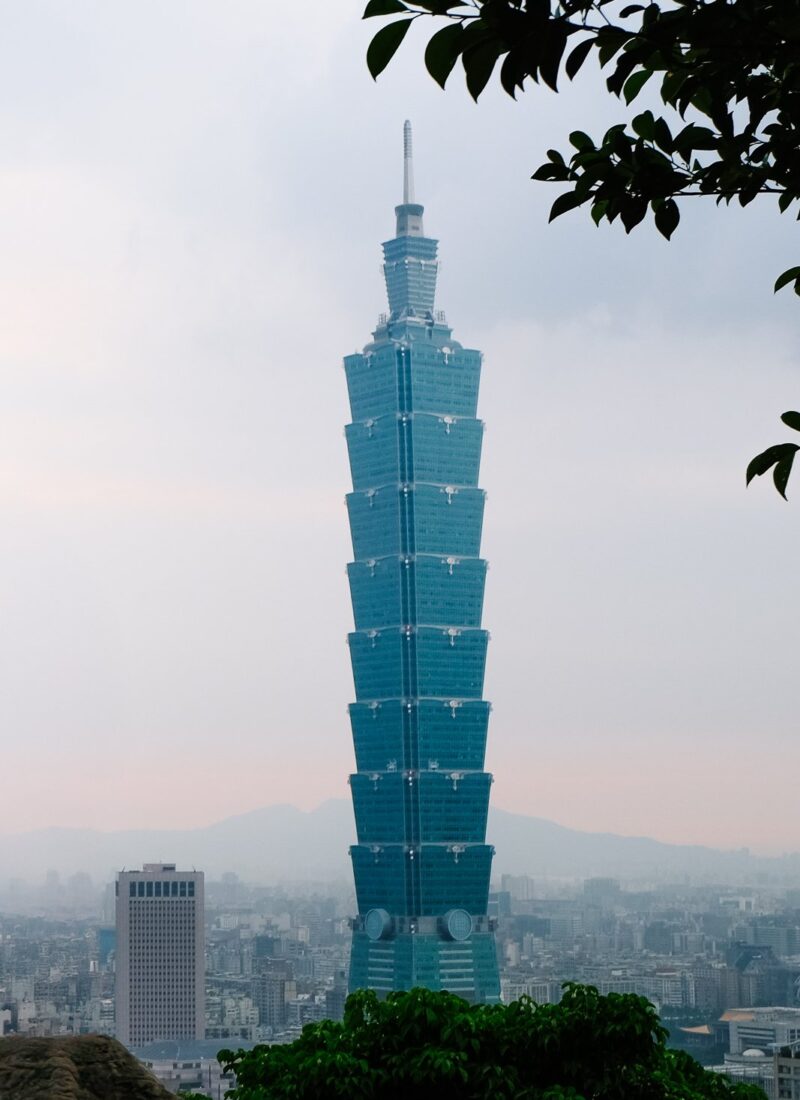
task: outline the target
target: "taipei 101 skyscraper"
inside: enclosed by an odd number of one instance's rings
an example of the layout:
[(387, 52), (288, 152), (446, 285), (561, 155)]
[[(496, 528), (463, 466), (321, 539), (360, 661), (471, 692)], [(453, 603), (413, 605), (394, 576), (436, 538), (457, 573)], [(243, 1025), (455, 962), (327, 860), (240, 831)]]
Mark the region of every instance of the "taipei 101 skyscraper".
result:
[(488, 635), (481, 625), (486, 563), (479, 555), (485, 495), (478, 485), (483, 425), (476, 417), (482, 354), (459, 345), (434, 303), (437, 273), (437, 241), (423, 234), (423, 208), (414, 199), (411, 126), (404, 123), (404, 195), (396, 211), (396, 236), (382, 245), (390, 313), (381, 316), (370, 345), (345, 359), (352, 422), (345, 428), (354, 490), (346, 497), (355, 560), (347, 566), (356, 628), (348, 637), (357, 699), (350, 707), (357, 771), (350, 778), (358, 841), (351, 849), (358, 907), (354, 925), (349, 986), (385, 992), (421, 986), (452, 991), (474, 1002), (496, 1002), (500, 996), (493, 926), (486, 913), (493, 848), (485, 843), (491, 776), (483, 770), (490, 705), (482, 698)]

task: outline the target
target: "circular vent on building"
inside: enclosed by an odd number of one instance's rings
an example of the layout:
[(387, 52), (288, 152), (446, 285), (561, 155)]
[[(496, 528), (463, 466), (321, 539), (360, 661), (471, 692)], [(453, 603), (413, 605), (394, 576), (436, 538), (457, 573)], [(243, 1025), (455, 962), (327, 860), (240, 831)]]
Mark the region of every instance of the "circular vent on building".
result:
[(455, 941), (465, 941), (470, 935), (472, 931), (472, 919), (470, 915), (466, 910), (458, 908), (450, 910), (445, 914), (444, 921), (445, 931), (449, 938)]
[(391, 929), (391, 918), (389, 913), (384, 909), (379, 908), (369, 910), (366, 915), (364, 921), (364, 928), (368, 937), (372, 940), (377, 940), (387, 937)]

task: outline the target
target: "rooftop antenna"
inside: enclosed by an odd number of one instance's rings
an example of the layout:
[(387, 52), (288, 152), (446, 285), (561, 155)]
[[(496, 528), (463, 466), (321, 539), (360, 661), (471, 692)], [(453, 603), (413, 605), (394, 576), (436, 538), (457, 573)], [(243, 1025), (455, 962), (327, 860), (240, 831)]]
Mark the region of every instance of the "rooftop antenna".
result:
[(416, 202), (414, 192), (412, 137), (412, 130), (410, 121), (406, 120), (403, 127), (404, 163), (403, 203), (395, 208), (397, 219), (396, 237), (416, 236), (420, 237), (424, 236), (422, 217), (424, 208)]
[(404, 123), (403, 135), (404, 141), (404, 173), (403, 204), (415, 203), (414, 192), (413, 163), (412, 134), (411, 122), (407, 120)]

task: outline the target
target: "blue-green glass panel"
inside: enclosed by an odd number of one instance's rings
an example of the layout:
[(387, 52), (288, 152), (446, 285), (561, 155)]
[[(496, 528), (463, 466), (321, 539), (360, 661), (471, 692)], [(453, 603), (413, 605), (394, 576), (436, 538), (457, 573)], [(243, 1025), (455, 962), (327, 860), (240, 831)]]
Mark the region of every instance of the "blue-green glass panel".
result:
[(360, 421), (398, 411), (397, 351), (395, 344), (388, 344), (372, 353), (347, 356), (344, 361), (350, 404), (352, 421)]
[(482, 769), (484, 764), (488, 722), (490, 706), (484, 700), (452, 700), (452, 706), (448, 701), (434, 700), (420, 700), (415, 710), (418, 723), (418, 741), (419, 767), (428, 769), (432, 763), (441, 769)]
[(350, 424), (345, 428), (353, 486), (355, 490), (391, 484), (398, 485), (401, 479), (398, 446), (398, 437), (400, 426), (395, 414)]
[(381, 631), (351, 633), (348, 637), (357, 700), (369, 700), (401, 697), (410, 694), (411, 686), (408, 680), (414, 660), (409, 660), (408, 651), (413, 648), (414, 639), (405, 635), (397, 627)]
[(415, 548), (416, 553), (438, 554), (444, 557), (451, 556), (478, 557), (480, 553), (480, 545), (485, 495), (480, 488), (457, 488), (450, 493), (446, 487), (421, 484), (408, 496), (413, 496)]
[(424, 771), (419, 774), (419, 816), (421, 841), (440, 842), (483, 843), (485, 839), (486, 825), (491, 777), (484, 772), (474, 773), (447, 772), (440, 770), (435, 772)]
[(419, 627), (415, 633), (416, 651), (416, 673), (417, 695), (425, 697), (479, 698), (482, 694), (488, 635), (486, 631), (475, 629), (466, 629), (454, 634), (455, 628)]
[(347, 568), (356, 628), (360, 630), (403, 625), (401, 590), (402, 573), (407, 568), (396, 555), (372, 560), (350, 563)]
[(383, 243), (384, 259), (384, 272), (390, 309), (393, 315), (405, 313), (422, 316), (433, 314), (437, 269), (436, 263), (437, 243), (434, 239), (417, 236), (400, 236)]
[(476, 413), (480, 378), (481, 356), (477, 351), (460, 348), (449, 353), (439, 349), (412, 344), (410, 359), (412, 406), (414, 412), (431, 412), (439, 415), (447, 413), (455, 416), (474, 417)]
[(353, 485), (356, 490), (404, 482), (428, 482), (461, 486), (477, 486), (483, 431), (483, 423), (471, 418), (421, 413), (398, 416), (394, 414), (355, 422), (345, 428)]
[(417, 555), (413, 565), (416, 606), (416, 617), (412, 621), (421, 624), (436, 624), (460, 626), (480, 626), (487, 566), (484, 560), (476, 558), (460, 558), (454, 555), (440, 556)]
[(463, 852), (452, 852), (447, 846), (425, 845), (419, 850), (421, 891), (421, 915), (439, 915), (451, 908), (463, 908), (472, 914), (479, 915), (486, 911), (493, 848), (488, 845), (467, 846)]
[(429, 935), (401, 935), (387, 941), (371, 942), (364, 932), (355, 932), (353, 938), (351, 958), (350, 989), (373, 988), (382, 993), (395, 989), (407, 989), (420, 985), (433, 990), (447, 989), (474, 1002), (498, 1003), (500, 990), (494, 936), (485, 932), (473, 933), (467, 943), (453, 944)]
[(347, 500), (354, 554), (355, 559), (377, 558), (392, 553), (424, 553), (448, 556), (479, 557), (485, 495), (481, 489), (418, 484), (415, 488), (404, 491), (391, 486), (350, 493)]
[(383, 908), (392, 913), (403, 913), (405, 909), (405, 883), (407, 858), (401, 846), (385, 846), (374, 852), (371, 846), (353, 845), (350, 850), (353, 867), (359, 913), (365, 913), (372, 908)]
[(360, 844), (391, 843), (404, 835), (404, 780), (401, 772), (377, 772), (372, 774), (354, 774), (350, 778), (358, 840)]
[[(358, 770), (373, 772), (394, 764), (399, 768), (428, 768), (482, 770), (484, 763), (488, 722), (490, 707), (485, 700), (460, 700), (422, 699), (407, 707), (397, 699), (389, 699), (376, 703), (354, 703), (349, 707)], [(408, 758), (405, 746), (404, 729), (408, 730), (407, 742), (415, 748), (414, 758)]]
[(399, 553), (402, 548), (400, 521), (401, 495), (396, 487), (387, 487), (374, 491), (348, 493), (347, 501), (354, 555), (356, 559), (370, 559)]
[[(350, 563), (348, 573), (356, 628), (360, 630), (407, 624), (470, 626), (480, 626), (487, 564), (483, 559), (418, 555), (414, 561), (393, 556)], [(403, 600), (404, 585), (407, 596)]]
[(400, 424), (400, 428), (408, 437), (413, 450), (413, 469), (410, 481), (467, 486), (477, 486), (483, 435), (483, 423), (475, 419), (450, 415), (445, 411), (440, 414), (415, 413), (411, 420)]
[(454, 698), (479, 698), (482, 693), (488, 635), (486, 631), (470, 628), (420, 627), (412, 631), (403, 631), (397, 628), (354, 632), (348, 636), (357, 700), (416, 696)]
[(402, 768), (412, 766), (404, 760), (404, 705), (396, 699), (373, 704), (365, 703), (351, 703), (349, 710), (356, 757), (356, 765), (359, 771), (369, 771), (384, 770), (391, 762)]

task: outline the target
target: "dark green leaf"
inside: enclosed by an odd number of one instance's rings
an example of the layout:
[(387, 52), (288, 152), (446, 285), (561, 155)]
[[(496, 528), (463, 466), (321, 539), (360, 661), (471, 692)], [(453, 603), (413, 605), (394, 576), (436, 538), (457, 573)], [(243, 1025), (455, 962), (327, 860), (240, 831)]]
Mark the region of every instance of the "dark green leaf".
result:
[(800, 431), (800, 413), (795, 411), (788, 411), (781, 415), (782, 422), (794, 430)]
[(408, 10), (406, 4), (398, 0), (369, 0), (364, 11), (362, 18), (365, 19), (377, 16), (384, 16), (400, 12), (404, 12)]
[(634, 227), (642, 221), (646, 214), (648, 205), (646, 199), (634, 198), (628, 198), (622, 205), (620, 209), (620, 218), (628, 234)]
[(652, 141), (654, 137), (655, 119), (651, 111), (648, 110), (634, 117), (631, 124), (634, 131), (645, 140)]
[(402, 42), (413, 20), (409, 19), (402, 19), (391, 23), (381, 28), (373, 38), (368, 47), (366, 60), (369, 71), (374, 79), (385, 69)]
[(697, 110), (711, 118), (714, 111), (714, 100), (708, 88), (704, 86), (701, 86), (692, 94), (690, 102)]
[(552, 205), (548, 221), (551, 222), (563, 214), (581, 205), (583, 200), (573, 190), (559, 196)]
[(432, 36), (427, 46), (424, 59), (427, 70), (436, 82), (443, 88), (459, 56), (463, 34), (462, 23), (453, 23), (441, 29)]
[(570, 169), (565, 165), (548, 162), (537, 169), (530, 178), (539, 181), (556, 181), (565, 182), (570, 179)]
[[(689, 94), (686, 87), (690, 78), (685, 68), (681, 67), (666, 73), (661, 84), (660, 94), (663, 102), (677, 107), (680, 93), (685, 99)], [(683, 114), (683, 108), (680, 113)]]
[(553, 164), (549, 162), (546, 164), (540, 165), (536, 170), (531, 179), (555, 180), (559, 183), (566, 183), (570, 176), (570, 170), (566, 164)]
[(624, 124), (619, 124), (609, 129), (604, 136), (603, 142), (604, 148), (610, 149), (621, 161), (627, 163), (630, 159), (631, 147), (633, 143), (633, 139), (625, 132)]
[(607, 200), (598, 200), (593, 203), (591, 210), (591, 216), (596, 226), (599, 226), (600, 222), (606, 215), (609, 204)]
[(557, 84), (558, 72), (567, 42), (567, 34), (561, 23), (551, 23), (549, 27), (549, 33), (546, 35), (540, 61), (539, 69), (543, 82), (554, 91), (558, 91)]
[(606, 82), (608, 89), (615, 94), (620, 95), (624, 84), (632, 73), (639, 63), (635, 53), (626, 50), (618, 60), (614, 71)]
[(598, 46), (598, 55), (601, 67), (606, 65), (625, 44), (629, 40), (629, 36), (626, 32), (617, 30), (613, 28), (604, 28), (597, 34), (596, 39)]
[(656, 208), (655, 213), (655, 224), (660, 233), (668, 240), (678, 225), (680, 220), (680, 213), (677, 205), (673, 199), (667, 199)]
[(652, 71), (644, 69), (634, 73), (627, 79), (623, 87), (623, 94), (626, 104), (630, 104), (636, 97), (642, 88), (652, 75)]
[(776, 465), (773, 472), (773, 480), (776, 488), (785, 501), (786, 499), (786, 489), (791, 472), (796, 451), (781, 459)]
[(529, 75), (525, 52), (519, 49), (511, 49), (505, 58), (501, 67), (500, 78), (502, 87), (511, 97), (515, 99), (517, 89), (523, 88), (525, 78)]
[(417, 7), (423, 8), (432, 14), (437, 15), (445, 15), (453, 9), (467, 6), (466, 0), (413, 0)]
[(800, 266), (795, 266), (783, 272), (776, 281), (774, 287), (774, 292), (777, 292), (791, 282), (800, 279)]
[(502, 50), (500, 39), (493, 34), (479, 45), (472, 46), (461, 54), (461, 63), (467, 76), (467, 87), (472, 98), (476, 101), (488, 83)]
[(565, 70), (570, 80), (574, 79), (587, 57), (595, 43), (593, 38), (587, 38), (578, 43), (568, 56), (565, 63)]
[(595, 148), (594, 143), (588, 135), (582, 131), (577, 130), (570, 133), (569, 138), (570, 143), (577, 149), (581, 151)]
[(670, 154), (673, 150), (673, 140), (671, 132), (668, 125), (664, 119), (660, 117), (654, 122), (654, 137), (656, 144), (665, 152)]
[(796, 444), (785, 443), (771, 446), (751, 460), (746, 470), (746, 482), (748, 486), (755, 476), (761, 476), (776, 464), (787, 459), (790, 455), (793, 456), (799, 448)]
[(690, 130), (691, 136), (691, 143), (692, 149), (707, 150), (713, 150), (717, 148), (719, 140), (718, 135), (708, 128), (700, 126), (692, 125)]

